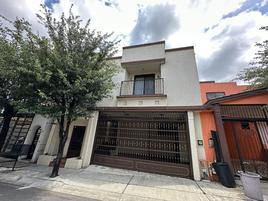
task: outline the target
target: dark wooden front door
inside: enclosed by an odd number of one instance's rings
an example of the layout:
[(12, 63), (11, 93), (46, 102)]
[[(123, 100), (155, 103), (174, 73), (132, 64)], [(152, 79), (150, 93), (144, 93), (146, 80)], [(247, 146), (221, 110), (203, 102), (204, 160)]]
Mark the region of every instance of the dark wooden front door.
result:
[(83, 141), (84, 137), (84, 135), (86, 127), (84, 126), (74, 126), (72, 135), (68, 150), (67, 154), (67, 158), (78, 157), (80, 157), (80, 154)]
[(31, 159), (34, 153), (36, 146), (38, 142), (39, 136), (40, 138), (41, 131), (41, 127), (37, 128), (36, 132), (35, 132), (33, 140), (31, 145), (29, 149), (28, 156), (27, 154), (27, 159)]
[(94, 145), (94, 150), (93, 163), (96, 164), (128, 169), (183, 177), (188, 178), (192, 178), (191, 159), (190, 153), (189, 138), (187, 119), (187, 112), (181, 112), (180, 113), (170, 112), (101, 112), (99, 116)]

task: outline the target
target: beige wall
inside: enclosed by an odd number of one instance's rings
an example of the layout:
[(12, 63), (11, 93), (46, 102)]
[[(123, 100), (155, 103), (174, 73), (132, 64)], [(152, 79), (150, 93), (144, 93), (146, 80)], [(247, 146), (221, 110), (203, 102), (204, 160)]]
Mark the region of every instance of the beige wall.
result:
[[(195, 128), (196, 138), (197, 140), (201, 140), (203, 143), (204, 144), (203, 139), (201, 123), (200, 114), (199, 112), (194, 112), (194, 120)], [(206, 159), (205, 155), (205, 151), (204, 146), (205, 145), (197, 145), (198, 157), (200, 161), (202, 161)]]
[(202, 105), (200, 93), (199, 81), (195, 59), (194, 50), (192, 49), (187, 49), (185, 50), (180, 50), (176, 51), (166, 52), (166, 63), (161, 65), (161, 75), (164, 79), (164, 84), (165, 92), (167, 95), (167, 106), (185, 106)]
[[(85, 126), (86, 128), (84, 136), (83, 143), (81, 149), (80, 157), (70, 158), (68, 158), (65, 167), (70, 168), (79, 168), (88, 166), (90, 164), (91, 156), (93, 148), (93, 144), (94, 140), (98, 117), (98, 112), (93, 112), (90, 116), (89, 118), (81, 118), (71, 123), (66, 143), (64, 148), (63, 157), (66, 157), (68, 150), (73, 131), (74, 126)], [(48, 142), (47, 143), (45, 149), (44, 154), (40, 156), (38, 160), (38, 164), (43, 165), (48, 165), (55, 156), (57, 154), (59, 139), (58, 135), (59, 127), (57, 124), (53, 124), (53, 125), (49, 134)]]
[(52, 124), (52, 119), (49, 119), (37, 114), (34, 117), (29, 130), (27, 136), (25, 140), (25, 144), (30, 145), (31, 145), (35, 136), (37, 129), (41, 129), (40, 135), (35, 149), (31, 160), (32, 162), (36, 162), (40, 154), (43, 154), (51, 128)]
[(151, 45), (137, 47), (127, 48), (123, 49), (122, 62), (133, 62), (149, 60), (157, 59), (161, 59), (165, 57), (165, 43), (163, 42), (161, 43), (159, 43)]
[(118, 60), (114, 60), (114, 62), (118, 67), (118, 73), (113, 79), (115, 85), (114, 89), (110, 95), (110, 97), (104, 99), (96, 105), (99, 107), (115, 107), (117, 104), (117, 99), (116, 97), (120, 94), (120, 90), (121, 82), (122, 81), (126, 80), (126, 73), (125, 69), (122, 68), (120, 64), (121, 60), (122, 59), (116, 59)]
[(196, 126), (194, 117), (194, 113), (190, 111), (189, 110), (187, 114), (188, 116), (188, 124), (189, 128), (190, 142), (191, 152), (192, 162), (193, 174), (194, 180), (200, 180), (201, 178), (200, 169), (200, 165), (198, 153), (197, 142), (198, 137), (196, 131)]
[[(114, 79), (116, 86), (112, 93), (110, 98), (105, 99), (96, 106), (103, 107), (109, 107), (124, 106), (122, 105), (137, 107), (144, 106), (140, 104), (140, 101), (146, 102), (146, 106), (159, 106), (155, 104), (153, 97), (149, 103), (147, 98), (139, 98), (139, 101), (137, 101), (132, 98), (122, 100), (115, 97), (120, 95), (120, 91), (121, 81), (129, 80), (133, 80), (135, 75), (152, 73), (156, 73), (156, 77), (164, 78), (164, 93), (168, 96), (164, 104), (163, 102), (159, 105), (176, 106), (191, 106), (202, 105), (200, 92), (199, 81), (195, 58), (194, 49), (192, 48), (187, 48), (185, 49), (181, 49), (170, 51), (166, 51), (164, 55), (165, 59), (165, 63), (162, 64), (158, 63), (146, 63), (148, 64), (140, 63), (142, 64), (136, 63), (128, 67), (121, 67), (121, 62), (125, 60), (121, 59), (115, 59), (114, 61), (118, 67), (119, 71), (117, 75)], [(136, 50), (128, 49), (124, 49), (123, 53), (124, 55), (124, 51), (130, 51), (134, 52), (141, 48), (141, 52), (147, 52), (153, 55), (152, 51), (159, 51), (158, 48), (154, 49), (156, 45), (148, 46), (133, 48)], [(149, 69), (156, 69), (153, 71), (151, 70), (147, 72), (146, 67)], [(130, 55), (130, 52), (126, 53)], [(134, 55), (133, 58), (137, 58)], [(153, 66), (157, 66), (154, 68)]]
[[(113, 60), (118, 67), (118, 74), (114, 77), (115, 87), (110, 96), (97, 104), (98, 107), (121, 107), (125, 106), (130, 107), (161, 106), (193, 106), (202, 105), (200, 93), (199, 82), (195, 58), (194, 50), (190, 48), (179, 49), (171, 51), (164, 51), (164, 43), (159, 43), (161, 44), (132, 48), (123, 50), (123, 58)], [(133, 80), (135, 75), (149, 73), (156, 73), (156, 77), (164, 78), (164, 90), (166, 97), (153, 97), (119, 98), (121, 82), (127, 80)], [(199, 161), (204, 159), (204, 152), (203, 147), (197, 145), (197, 140), (202, 140), (202, 133), (199, 114), (189, 111), (188, 114), (188, 119), (190, 135), (191, 153), (192, 157), (193, 171), (195, 180), (200, 180), (200, 165)], [(73, 159), (68, 161), (69, 167), (78, 168), (78, 166), (87, 167), (90, 163), (98, 117), (97, 111), (89, 120), (82, 119), (72, 123), (72, 127), (75, 125), (82, 124), (87, 126), (81, 153), (81, 159)], [(50, 155), (55, 155), (57, 152), (58, 136), (54, 134), (58, 132), (57, 126), (53, 124), (49, 137), (47, 146), (44, 153)], [(165, 58), (165, 63), (155, 63), (138, 64), (121, 66), (121, 62), (137, 61), (162, 58), (161, 57)], [(71, 137), (72, 129), (70, 131), (64, 152), (64, 155), (66, 155)], [(147, 65), (148, 69), (145, 70)], [(150, 69), (156, 69), (153, 71)]]
[(140, 97), (138, 98), (118, 98), (117, 105), (119, 107), (133, 107), (140, 106), (138, 107), (144, 106), (142, 107), (159, 106), (167, 106), (167, 98), (165, 97)]

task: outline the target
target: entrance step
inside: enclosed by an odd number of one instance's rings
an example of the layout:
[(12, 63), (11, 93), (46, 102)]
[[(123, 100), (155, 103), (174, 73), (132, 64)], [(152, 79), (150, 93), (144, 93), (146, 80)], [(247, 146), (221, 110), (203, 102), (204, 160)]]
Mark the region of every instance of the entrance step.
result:
[[(66, 158), (62, 158), (64, 159), (61, 159), (60, 166), (60, 168), (64, 168), (66, 162)], [(49, 164), (49, 166), (53, 166), (53, 162), (55, 161), (51, 161)]]

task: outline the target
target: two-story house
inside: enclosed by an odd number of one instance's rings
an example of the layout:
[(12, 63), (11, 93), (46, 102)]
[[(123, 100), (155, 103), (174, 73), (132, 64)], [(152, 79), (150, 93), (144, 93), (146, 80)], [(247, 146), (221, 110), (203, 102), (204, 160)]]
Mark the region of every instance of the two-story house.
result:
[[(202, 139), (202, 132), (199, 114), (202, 104), (194, 50), (193, 46), (171, 49), (166, 49), (164, 40), (159, 42), (123, 47), (122, 56), (109, 59), (116, 64), (119, 70), (114, 79), (116, 86), (110, 97), (100, 102), (94, 113), (89, 117), (79, 119), (72, 123), (64, 152), (65, 161), (61, 164), (67, 168), (82, 168), (94, 164), (176, 176), (200, 180), (200, 162), (205, 157)], [(49, 165), (57, 153), (58, 135), (58, 126), (53, 123), (43, 153), (38, 159), (38, 164)]]

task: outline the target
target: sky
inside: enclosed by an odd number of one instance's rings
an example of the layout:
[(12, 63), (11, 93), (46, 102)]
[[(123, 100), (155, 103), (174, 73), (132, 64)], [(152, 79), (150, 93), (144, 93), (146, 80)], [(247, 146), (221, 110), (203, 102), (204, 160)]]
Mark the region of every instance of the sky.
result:
[(267, 32), (258, 29), (262, 26), (268, 25), (268, 0), (0, 0), (0, 14), (12, 20), (17, 16), (26, 18), (32, 25), (34, 30), (38, 31), (40, 34), (45, 33), (45, 29), (39, 24), (35, 15), (40, 9), (40, 4), (45, 4), (53, 13), (54, 17), (59, 17), (62, 12), (68, 13), (71, 4), (74, 4), (73, 11), (85, 21), (91, 18), (91, 27), (104, 33), (110, 32), (114, 32), (114, 37), (121, 40), (118, 48), (121, 51), (123, 46), (166, 40), (166, 48), (173, 48), (189, 46), (194, 46), (197, 65), (200, 80), (213, 80), (221, 82), (233, 80), (240, 71), (247, 67), (252, 60), (256, 51), (255, 43), (267, 39)]

